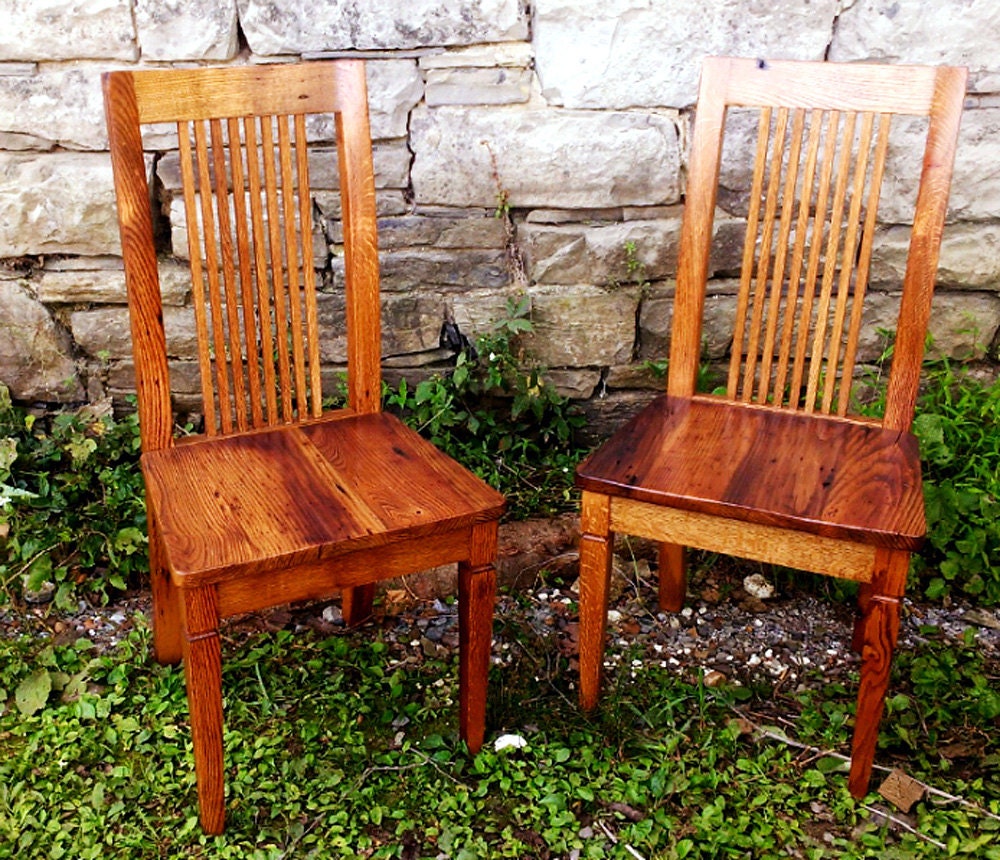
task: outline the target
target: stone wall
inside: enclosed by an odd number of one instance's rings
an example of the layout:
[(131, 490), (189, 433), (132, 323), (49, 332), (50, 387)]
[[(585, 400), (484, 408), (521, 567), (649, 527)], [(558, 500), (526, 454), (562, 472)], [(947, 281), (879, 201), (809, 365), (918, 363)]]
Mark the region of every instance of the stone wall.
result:
[[(439, 329), (448, 316), (471, 336), (501, 312), (508, 297), (525, 288), (532, 298), (536, 332), (529, 345), (562, 390), (584, 401), (594, 419), (615, 420), (659, 385), (643, 368), (645, 359), (663, 355), (668, 331), (691, 109), (702, 55), (719, 53), (788, 58), (965, 64), (972, 71), (932, 326), (937, 352), (964, 358), (997, 359), (1000, 318), (1000, 63), (994, 46), (1000, 8), (993, 0), (949, 0), (909, 4), (885, 0), (604, 0), (472, 0), (351, 3), (333, 0), (8, 0), (7, 22), (0, 32), (0, 377), (22, 401), (71, 402), (127, 393), (132, 377), (125, 299), (99, 79), (105, 69), (219, 63), (269, 63), (345, 55), (368, 57), (381, 233), (386, 375), (417, 374), (440, 361)], [(178, 389), (195, 393), (189, 291), (182, 260), (164, 259), (165, 316)], [(868, 355), (878, 352), (877, 327), (891, 327), (905, 228), (886, 226), (880, 234), (874, 285), (882, 291), (867, 322)], [(316, 264), (327, 272), (325, 356), (333, 369), (342, 361), (343, 328), (338, 319), (337, 266), (325, 249), (336, 245), (336, 212), (316, 193), (327, 233)], [(739, 236), (739, 222), (723, 217), (710, 304), (709, 349), (721, 355), (727, 343), (713, 339), (711, 320), (731, 316), (734, 261), (726, 235)], [(162, 184), (174, 258), (184, 257), (183, 207), (169, 201), (176, 182), (176, 157), (167, 134), (150, 138), (150, 163)], [(504, 224), (493, 216), (500, 188), (507, 192), (527, 280), (514, 277), (506, 254)], [(916, 176), (904, 130), (892, 192), (905, 197)], [(637, 284), (635, 261), (649, 283)]]

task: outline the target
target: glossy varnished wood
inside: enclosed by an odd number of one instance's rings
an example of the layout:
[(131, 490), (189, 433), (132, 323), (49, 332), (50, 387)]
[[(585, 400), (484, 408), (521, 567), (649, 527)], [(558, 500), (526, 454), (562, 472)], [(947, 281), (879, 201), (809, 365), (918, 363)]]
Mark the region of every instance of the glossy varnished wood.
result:
[[(679, 611), (686, 592), (686, 545), (858, 581), (860, 614), (851, 644), (863, 657), (848, 789), (859, 799), (868, 789), (910, 555), (921, 544), (925, 530), (918, 447), (910, 433), (966, 79), (965, 69), (710, 58), (704, 62), (691, 145), (674, 305), (666, 394), (653, 402), (578, 467), (577, 484), (582, 489), (580, 561), (580, 698), (583, 708), (597, 705), (602, 667), (612, 544), (616, 532), (649, 537), (660, 544), (660, 607)], [(851, 415), (852, 385), (892, 121), (897, 115), (927, 117), (927, 132), (884, 415), (879, 421)], [(724, 133), (729, 108), (758, 110), (756, 149), (748, 182), (747, 223), (725, 395), (695, 394), (702, 355), (702, 327)]]
[[(494, 594), (498, 519), (504, 508), (504, 498), (394, 418), (381, 413), (380, 302), (375, 199), (364, 63), (357, 61), (108, 73), (103, 80), (131, 322), (147, 496), (155, 655), (162, 662), (184, 661), (202, 828), (219, 834), (225, 821), (220, 622), (226, 616), (341, 592), (345, 621), (357, 625), (371, 614), (375, 582), (448, 563), (459, 563), (460, 734), (473, 753), (483, 744)], [(188, 241), (205, 429), (201, 437), (175, 441), (158, 274), (140, 123), (176, 122)], [(319, 314), (311, 239), (312, 218), (306, 114), (329, 113), (335, 118), (344, 239), (348, 409), (322, 414)]]
[(661, 395), (578, 467), (578, 484), (586, 490), (764, 525), (801, 530), (823, 536), (906, 549), (919, 549), (925, 532), (918, 446), (913, 435), (876, 426), (784, 411), (753, 408), (723, 400), (703, 398), (679, 398)]

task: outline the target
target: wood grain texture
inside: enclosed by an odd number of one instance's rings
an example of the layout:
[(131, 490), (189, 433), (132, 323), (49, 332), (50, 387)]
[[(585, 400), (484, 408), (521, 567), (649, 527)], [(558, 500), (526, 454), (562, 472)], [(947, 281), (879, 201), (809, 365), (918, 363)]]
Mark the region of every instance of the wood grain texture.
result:
[(598, 703), (602, 678), (611, 566), (611, 553), (613, 537), (609, 530), (610, 520), (610, 499), (606, 496), (584, 491), (581, 502), (580, 581), (579, 674), (581, 707), (585, 710), (592, 710)]
[(198, 442), (160, 452), (142, 461), (150, 499), (157, 513), (176, 583), (182, 587), (329, 558), (360, 549), (385, 545), (405, 537), (417, 537), (499, 517), (504, 507), (504, 498), (389, 414), (355, 415)]
[(576, 481), (583, 489), (757, 524), (796, 529), (823, 536), (905, 548), (919, 548), (925, 532), (918, 448), (915, 438), (909, 434), (822, 417), (751, 408), (721, 400), (674, 398), (663, 394), (579, 466)]
[[(392, 417), (381, 414), (380, 309), (374, 186), (364, 63), (348, 60), (326, 63), (108, 73), (104, 85), (131, 314), (149, 515), (156, 656), (185, 662), (202, 827), (213, 834), (225, 826), (219, 617), (342, 592), (345, 617), (352, 624), (370, 615), (375, 582), (447, 563), (460, 563), (461, 618), (461, 734), (475, 752), (483, 742), (495, 572), (497, 521), (506, 506), (503, 497)], [(140, 122), (177, 122), (206, 432), (194, 440), (173, 440), (165, 340)], [(309, 186), (306, 113), (334, 113), (341, 181), (345, 255), (349, 408), (322, 415), (318, 305), (311, 241), (313, 200)]]
[(184, 662), (198, 791), (201, 826), (208, 834), (218, 834), (223, 831), (225, 815), (224, 782), (223, 719), (221, 680), (221, 649), (218, 628), (219, 619), (216, 606), (214, 588), (187, 589), (182, 594)]
[(494, 521), (476, 524), (472, 529), (470, 557), (459, 564), (459, 612), (460, 662), (459, 672), (460, 688), (460, 734), (473, 754), (478, 753), (484, 741), (488, 674), (491, 660), (493, 611), (496, 588), (496, 572), (494, 564), (497, 553), (498, 522)]
[(659, 561), (658, 570), (658, 594), (660, 610), (670, 612), (679, 612), (682, 608), (685, 600), (687, 581), (687, 570), (686, 549), (683, 544), (660, 542), (658, 557)]

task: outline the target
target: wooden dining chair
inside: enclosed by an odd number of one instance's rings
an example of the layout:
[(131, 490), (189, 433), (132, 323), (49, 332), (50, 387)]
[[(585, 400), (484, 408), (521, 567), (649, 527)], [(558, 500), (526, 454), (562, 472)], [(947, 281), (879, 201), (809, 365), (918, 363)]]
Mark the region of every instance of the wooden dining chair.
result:
[[(965, 69), (708, 58), (704, 61), (691, 148), (669, 354), (667, 390), (578, 466), (577, 484), (582, 490), (580, 614), (580, 700), (586, 710), (598, 702), (607, 614), (610, 561), (614, 532), (639, 535), (659, 542), (659, 602), (664, 611), (679, 611), (686, 591), (685, 547), (695, 547), (856, 581), (861, 584), (854, 646), (863, 655), (848, 788), (857, 799), (867, 793), (911, 552), (920, 547), (925, 527), (917, 440), (908, 432), (913, 416), (966, 80)], [(927, 131), (883, 417), (877, 421), (852, 414), (852, 386), (893, 117), (926, 117)], [(702, 350), (702, 323), (724, 132), (729, 108), (747, 108), (756, 115), (757, 140), (726, 392), (709, 396), (695, 391)]]
[[(444, 564), (459, 562), (460, 733), (473, 753), (482, 746), (495, 588), (496, 525), (505, 505), (503, 497), (381, 409), (380, 304), (373, 172), (364, 63), (358, 60), (233, 68), (110, 72), (103, 81), (130, 312), (148, 514), (155, 657), (163, 663), (184, 661), (202, 828), (216, 834), (224, 829), (224, 802), (220, 618), (341, 591), (348, 624), (370, 615), (374, 582)], [(205, 432), (191, 440), (175, 441), (169, 372), (141, 124), (174, 123), (178, 133)], [(334, 115), (343, 220), (348, 372), (348, 407), (323, 411), (316, 277), (313, 269), (312, 220), (306, 117), (311, 114)]]

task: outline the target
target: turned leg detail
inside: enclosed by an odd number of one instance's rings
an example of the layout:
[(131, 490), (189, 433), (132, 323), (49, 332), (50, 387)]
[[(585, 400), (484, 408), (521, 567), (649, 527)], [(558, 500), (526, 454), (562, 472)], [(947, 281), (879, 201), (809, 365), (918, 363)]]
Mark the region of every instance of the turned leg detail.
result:
[(492, 646), (492, 630), (496, 585), (497, 521), (477, 524), (472, 530), (470, 559), (459, 564), (459, 606), (460, 696), (459, 709), (460, 735), (474, 755), (479, 751), (484, 741), (487, 692)]
[(223, 723), (221, 680), (221, 652), (215, 591), (211, 586), (183, 590), (184, 625), (183, 638), (184, 661), (194, 754), (201, 825), (207, 834), (218, 834), (223, 831), (225, 815), (224, 784)]
[(900, 603), (905, 587), (909, 563), (909, 552), (879, 549), (876, 554), (875, 570), (869, 590), (865, 592), (861, 634), (860, 638), (862, 661), (848, 789), (855, 798), (860, 799), (867, 793), (876, 749), (879, 728), (890, 678), (892, 655), (898, 638)]
[(579, 654), (580, 689), (580, 703), (584, 710), (594, 709), (598, 701), (602, 676), (609, 594), (613, 536), (610, 531), (610, 497), (584, 492), (581, 513), (580, 566), (579, 589), (580, 603)]

